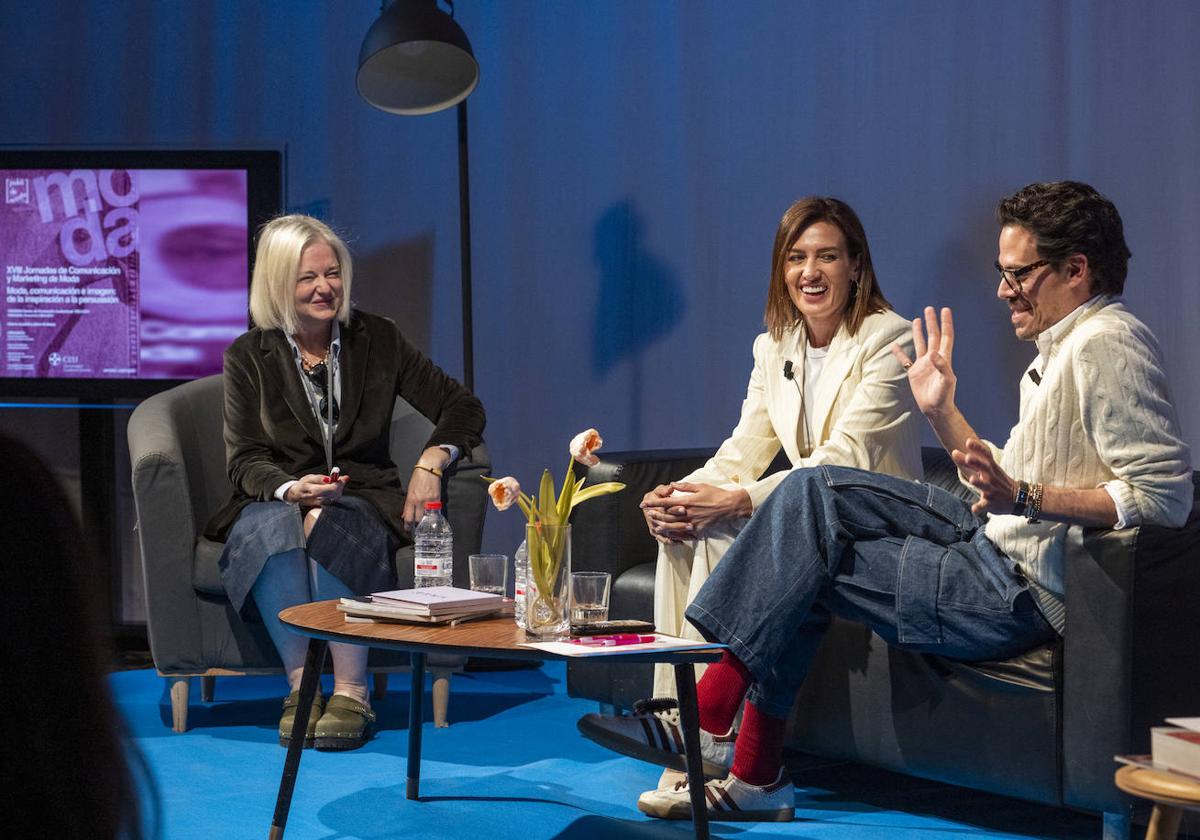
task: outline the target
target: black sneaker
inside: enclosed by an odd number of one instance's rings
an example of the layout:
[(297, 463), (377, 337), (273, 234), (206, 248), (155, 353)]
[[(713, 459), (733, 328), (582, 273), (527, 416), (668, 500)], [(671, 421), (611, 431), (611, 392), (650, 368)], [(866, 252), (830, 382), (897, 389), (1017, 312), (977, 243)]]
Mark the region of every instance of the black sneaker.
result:
[[(578, 720), (577, 726), (582, 735), (599, 744), (624, 755), (678, 770), (686, 770), (684, 739), (676, 701), (669, 699), (657, 699), (636, 703), (634, 714), (627, 716), (614, 716), (591, 713)], [(700, 749), (704, 775), (709, 778), (724, 778), (733, 762), (736, 736), (732, 729), (724, 735), (717, 737), (700, 729)]]

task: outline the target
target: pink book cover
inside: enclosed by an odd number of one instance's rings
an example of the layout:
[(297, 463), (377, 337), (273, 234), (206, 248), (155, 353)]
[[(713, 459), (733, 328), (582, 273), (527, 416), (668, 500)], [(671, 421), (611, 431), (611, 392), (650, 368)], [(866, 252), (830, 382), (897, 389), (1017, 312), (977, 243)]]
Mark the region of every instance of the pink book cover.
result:
[(1194, 744), (1200, 745), (1200, 732), (1188, 730), (1180, 730), (1182, 731), (1168, 732), (1164, 733), (1164, 736), (1170, 738)]

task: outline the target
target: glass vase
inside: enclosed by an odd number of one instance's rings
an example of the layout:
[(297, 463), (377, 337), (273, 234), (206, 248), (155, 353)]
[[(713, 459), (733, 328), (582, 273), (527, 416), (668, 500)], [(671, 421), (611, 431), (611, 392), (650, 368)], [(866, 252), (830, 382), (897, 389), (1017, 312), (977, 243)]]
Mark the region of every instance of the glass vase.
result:
[(569, 636), (569, 592), (571, 549), (571, 525), (538, 524), (526, 525), (526, 541), (528, 556), (528, 575), (537, 588), (527, 586), (527, 600), (525, 612), (525, 627), (527, 635), (542, 640), (550, 640)]

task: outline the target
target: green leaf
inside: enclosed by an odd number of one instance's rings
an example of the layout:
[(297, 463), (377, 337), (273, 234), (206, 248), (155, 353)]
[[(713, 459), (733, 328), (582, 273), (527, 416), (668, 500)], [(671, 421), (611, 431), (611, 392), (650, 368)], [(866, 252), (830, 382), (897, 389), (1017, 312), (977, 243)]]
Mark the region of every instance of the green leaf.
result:
[(543, 472), (538, 493), (538, 512), (541, 520), (548, 523), (555, 524), (555, 492), (554, 483), (550, 472), (547, 468)]
[(576, 494), (573, 499), (572, 508), (586, 500), (602, 495), (614, 493), (624, 489), (625, 485), (619, 482), (606, 482), (590, 486)]
[(560, 496), (559, 496), (556, 510), (558, 522), (565, 523), (572, 507), (571, 499), (574, 495), (577, 488), (577, 483), (572, 468), (573, 458), (568, 460), (568, 466), (564, 479)]
[(517, 499), (517, 503), (529, 522), (532, 524), (535, 518), (535, 511), (532, 505), (532, 500), (525, 497), (525, 493), (520, 495), (522, 496)]

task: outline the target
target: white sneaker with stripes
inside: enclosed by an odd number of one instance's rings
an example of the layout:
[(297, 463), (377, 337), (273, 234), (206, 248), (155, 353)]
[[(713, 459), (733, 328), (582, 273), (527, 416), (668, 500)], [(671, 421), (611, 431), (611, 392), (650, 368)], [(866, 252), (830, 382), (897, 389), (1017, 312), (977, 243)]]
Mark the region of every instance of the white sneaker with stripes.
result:
[[(663, 710), (659, 700), (638, 704), (642, 710), (629, 716), (616, 716), (589, 714), (579, 720), (577, 726), (582, 735), (599, 744), (622, 754), (681, 771), (685, 770), (684, 741), (677, 707)], [(716, 736), (700, 730), (700, 749), (704, 774), (709, 778), (723, 778), (733, 764), (735, 735), (732, 729), (724, 735)]]
[[(730, 773), (725, 779), (706, 781), (704, 793), (709, 819), (716, 821), (746, 821), (775, 822), (792, 821), (794, 817), (794, 787), (782, 769), (775, 782), (765, 786), (749, 785)], [(662, 819), (692, 820), (692, 813), (689, 787), (686, 778), (670, 789), (661, 788), (647, 791), (640, 796), (637, 804), (640, 811), (650, 816)]]

